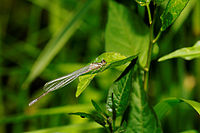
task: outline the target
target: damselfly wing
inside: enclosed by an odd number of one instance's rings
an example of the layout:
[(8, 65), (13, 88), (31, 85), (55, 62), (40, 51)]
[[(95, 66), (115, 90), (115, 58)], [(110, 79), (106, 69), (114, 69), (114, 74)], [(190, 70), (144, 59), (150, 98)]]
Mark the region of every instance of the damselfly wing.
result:
[(44, 96), (50, 92), (61, 88), (67, 85), (73, 81), (80, 76), (89, 72), (93, 71), (98, 70), (104, 66), (105, 66), (107, 62), (104, 60), (100, 61), (102, 62), (96, 63), (92, 63), (89, 65), (82, 68), (78, 70), (73, 72), (73, 73), (67, 75), (53, 80), (46, 83), (43, 88), (45, 91), (42, 95), (37, 98), (29, 103), (29, 107), (30, 106), (39, 100)]

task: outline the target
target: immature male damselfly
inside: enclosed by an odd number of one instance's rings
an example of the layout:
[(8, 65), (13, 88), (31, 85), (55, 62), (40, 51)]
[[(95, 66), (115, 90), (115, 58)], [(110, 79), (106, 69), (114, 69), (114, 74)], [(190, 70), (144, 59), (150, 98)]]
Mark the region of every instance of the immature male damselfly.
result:
[(96, 63), (92, 63), (89, 65), (82, 68), (78, 70), (73, 72), (73, 73), (67, 75), (56, 79), (48, 82), (45, 84), (43, 88), (45, 91), (42, 95), (37, 98), (29, 103), (29, 106), (33, 105), (35, 103), (50, 92), (58, 89), (63, 87), (67, 85), (80, 76), (87, 73), (92, 71), (94, 70), (98, 70), (104, 66), (105, 66), (107, 62), (104, 60), (100, 61), (102, 62)]

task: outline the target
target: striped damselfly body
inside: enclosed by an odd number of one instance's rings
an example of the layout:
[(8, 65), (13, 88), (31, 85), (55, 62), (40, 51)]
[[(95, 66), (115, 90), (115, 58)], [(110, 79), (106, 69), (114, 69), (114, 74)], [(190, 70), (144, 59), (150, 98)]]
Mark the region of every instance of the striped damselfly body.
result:
[(30, 106), (37, 102), (38, 101), (44, 96), (48, 94), (50, 92), (61, 88), (67, 85), (73, 81), (80, 76), (89, 72), (93, 72), (94, 70), (98, 70), (104, 66), (105, 66), (107, 62), (104, 60), (100, 61), (102, 62), (96, 63), (92, 63), (89, 65), (82, 68), (78, 70), (73, 72), (73, 73), (67, 75), (53, 80), (46, 83), (43, 88), (45, 91), (42, 95), (30, 102), (29, 105)]

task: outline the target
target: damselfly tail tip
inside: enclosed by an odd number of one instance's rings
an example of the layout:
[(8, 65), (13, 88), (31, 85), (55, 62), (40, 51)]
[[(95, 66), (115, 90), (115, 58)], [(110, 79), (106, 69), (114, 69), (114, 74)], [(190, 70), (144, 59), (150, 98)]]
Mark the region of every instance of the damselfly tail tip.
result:
[(37, 103), (37, 99), (34, 100), (29, 103), (29, 106), (33, 105), (36, 101)]

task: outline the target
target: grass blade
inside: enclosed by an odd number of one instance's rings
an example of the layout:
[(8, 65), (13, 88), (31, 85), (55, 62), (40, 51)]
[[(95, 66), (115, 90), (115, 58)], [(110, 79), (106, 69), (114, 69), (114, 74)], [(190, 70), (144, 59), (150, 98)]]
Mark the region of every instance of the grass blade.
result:
[(29, 73), (28, 77), (24, 83), (23, 86), (23, 88), (27, 88), (27, 87), (31, 81), (32, 81), (44, 70), (51, 61), (62, 48), (66, 43), (72, 35), (77, 29), (80, 25), (80, 21), (82, 17), (90, 6), (92, 2), (92, 0), (88, 0), (85, 4), (80, 10), (73, 18), (69, 23), (65, 24), (63, 28), (49, 41), (45, 48), (41, 53), (35, 62), (32, 68), (30, 73)]

